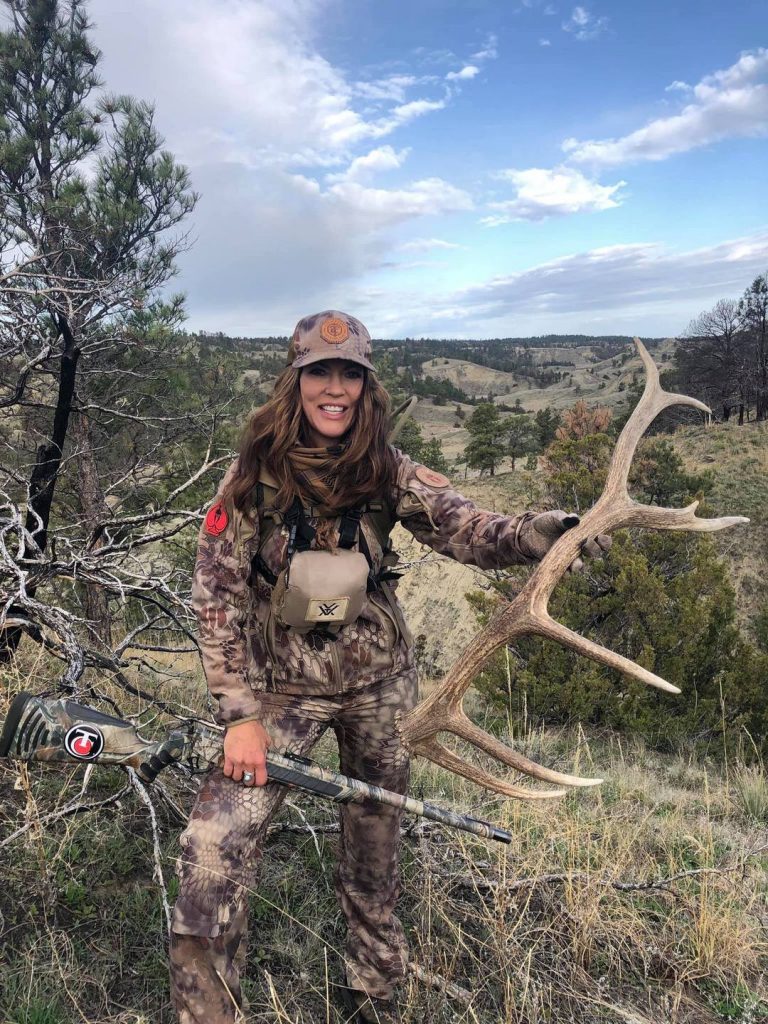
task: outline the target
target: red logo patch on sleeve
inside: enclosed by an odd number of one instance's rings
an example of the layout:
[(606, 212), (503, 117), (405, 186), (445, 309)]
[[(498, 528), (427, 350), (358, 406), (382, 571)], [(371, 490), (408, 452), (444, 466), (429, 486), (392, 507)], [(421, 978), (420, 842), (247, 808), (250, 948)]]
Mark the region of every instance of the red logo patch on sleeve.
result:
[(448, 478), (442, 474), (420, 465), (416, 468), (415, 475), (421, 482), (431, 487), (438, 488), (444, 488), (449, 486), (450, 482)]
[(205, 521), (205, 527), (207, 532), (214, 536), (220, 535), (227, 527), (229, 520), (226, 510), (222, 502), (218, 502), (211, 507), (206, 516)]

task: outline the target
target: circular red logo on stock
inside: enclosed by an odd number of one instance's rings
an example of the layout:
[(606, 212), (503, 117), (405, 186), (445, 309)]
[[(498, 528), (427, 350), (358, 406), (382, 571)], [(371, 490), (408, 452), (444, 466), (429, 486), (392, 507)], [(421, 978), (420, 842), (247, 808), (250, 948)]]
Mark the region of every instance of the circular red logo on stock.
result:
[(228, 516), (224, 506), (221, 502), (217, 502), (208, 512), (205, 521), (205, 526), (208, 533), (214, 536), (219, 536), (226, 528), (228, 524)]
[(65, 748), (73, 757), (84, 760), (93, 760), (102, 752), (104, 745), (104, 739), (100, 730), (95, 726), (80, 724), (70, 728), (66, 734), (64, 741)]

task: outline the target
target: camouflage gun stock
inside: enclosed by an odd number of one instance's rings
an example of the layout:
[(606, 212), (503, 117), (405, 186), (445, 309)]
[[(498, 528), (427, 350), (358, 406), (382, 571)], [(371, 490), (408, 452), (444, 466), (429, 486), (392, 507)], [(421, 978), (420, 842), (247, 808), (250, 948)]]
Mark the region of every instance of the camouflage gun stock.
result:
[[(131, 723), (67, 699), (45, 699), (22, 691), (12, 702), (0, 736), (0, 757), (47, 762), (79, 762), (131, 766), (145, 783), (151, 783), (162, 770), (172, 764), (180, 765), (193, 774), (202, 774), (222, 762), (224, 734), (196, 723), (170, 732), (164, 739), (153, 741), (144, 740)], [(308, 759), (291, 754), (279, 754), (269, 751), (267, 755), (267, 773), (270, 780), (321, 795), (340, 803), (370, 800), (399, 807), (406, 811), (470, 833), (506, 843), (511, 842), (512, 834), (485, 821), (440, 808), (425, 802), (377, 787), (324, 768)]]

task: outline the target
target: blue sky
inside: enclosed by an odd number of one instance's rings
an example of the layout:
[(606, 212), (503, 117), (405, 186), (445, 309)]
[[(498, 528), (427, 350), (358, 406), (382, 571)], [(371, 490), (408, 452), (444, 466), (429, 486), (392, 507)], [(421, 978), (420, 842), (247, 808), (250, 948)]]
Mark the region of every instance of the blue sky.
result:
[(764, 0), (566, 3), (543, 0), (162, 0), (92, 0), (90, 7), (108, 88), (155, 101), (158, 124), (171, 150), (188, 165), (201, 199), (191, 223), (194, 245), (181, 257), (178, 286), (188, 293), (189, 327), (245, 334), (289, 333), (298, 317), (322, 308), (337, 307), (361, 317), (376, 336), (486, 337), (551, 333), (679, 334), (692, 317), (721, 297), (738, 295), (768, 264), (768, 8)]

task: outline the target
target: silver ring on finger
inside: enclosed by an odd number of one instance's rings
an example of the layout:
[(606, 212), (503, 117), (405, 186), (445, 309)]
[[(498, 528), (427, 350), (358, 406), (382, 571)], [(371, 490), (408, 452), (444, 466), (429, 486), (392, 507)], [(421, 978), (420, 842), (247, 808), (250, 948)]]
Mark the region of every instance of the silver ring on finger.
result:
[(244, 772), (242, 777), (242, 781), (247, 784), (253, 783), (254, 776), (251, 772)]

